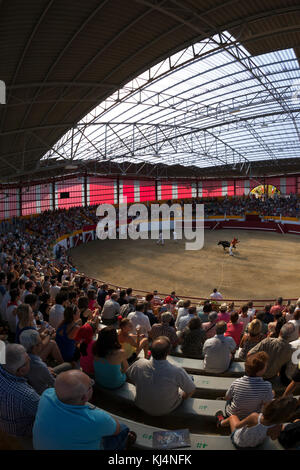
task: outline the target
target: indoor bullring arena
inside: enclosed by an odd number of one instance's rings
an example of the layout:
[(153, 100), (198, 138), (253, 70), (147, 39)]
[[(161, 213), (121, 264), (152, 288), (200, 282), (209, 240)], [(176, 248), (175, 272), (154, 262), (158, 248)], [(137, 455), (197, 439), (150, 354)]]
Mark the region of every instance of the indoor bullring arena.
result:
[(300, 449), (300, 299), (299, 275), (300, 245), (300, 9), (299, 0), (72, 0), (3, 0), (0, 4), (0, 449), (4, 451), (43, 451), (100, 450), (110, 465), (156, 466), (196, 462), (199, 451), (282, 450), (289, 453)]

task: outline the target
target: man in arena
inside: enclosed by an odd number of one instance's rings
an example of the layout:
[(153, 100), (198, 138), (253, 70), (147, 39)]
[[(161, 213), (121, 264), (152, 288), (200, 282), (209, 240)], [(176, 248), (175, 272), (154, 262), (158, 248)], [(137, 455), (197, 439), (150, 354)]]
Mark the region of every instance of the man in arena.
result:
[(164, 241), (163, 234), (161, 231), (159, 234), (159, 237), (157, 241), (157, 245), (161, 245), (164, 246)]
[(239, 243), (239, 241), (235, 236), (231, 242), (232, 247), (235, 248), (236, 248), (237, 243)]

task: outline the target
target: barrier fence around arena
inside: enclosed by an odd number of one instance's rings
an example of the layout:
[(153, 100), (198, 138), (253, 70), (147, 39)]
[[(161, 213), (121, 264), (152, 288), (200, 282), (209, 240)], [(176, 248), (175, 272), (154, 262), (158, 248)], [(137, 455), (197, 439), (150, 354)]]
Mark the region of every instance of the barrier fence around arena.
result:
[[(280, 233), (281, 235), (290, 233), (300, 235), (300, 220), (296, 218), (276, 216), (259, 216), (257, 212), (253, 212), (238, 216), (215, 216), (207, 217), (204, 222), (204, 228), (212, 230), (227, 229), (255, 230), (270, 231)], [(96, 225), (86, 225), (80, 230), (76, 230), (70, 234), (66, 234), (56, 240), (53, 246), (54, 253), (57, 245), (61, 245), (68, 249), (76, 247), (83, 243), (87, 243), (96, 239)], [(264, 308), (265, 304), (273, 303), (275, 299), (222, 299), (222, 302), (233, 302), (239, 306), (252, 300), (255, 308), (259, 309)], [(124, 290), (129, 286), (122, 286), (106, 281), (94, 278), (83, 273), (78, 272), (78, 274), (87, 277), (93, 281), (109, 285), (111, 288)], [(206, 300), (208, 297), (188, 296), (177, 294), (180, 299), (189, 299), (194, 304), (200, 303)], [(136, 289), (133, 288), (133, 292), (136, 293), (137, 297), (142, 297), (149, 293), (148, 291)], [(296, 298), (284, 299), (284, 302), (290, 301), (295, 303), (298, 299)], [(161, 292), (157, 294), (164, 298), (170, 294)], [(127, 223), (131, 223), (131, 219), (128, 219)]]

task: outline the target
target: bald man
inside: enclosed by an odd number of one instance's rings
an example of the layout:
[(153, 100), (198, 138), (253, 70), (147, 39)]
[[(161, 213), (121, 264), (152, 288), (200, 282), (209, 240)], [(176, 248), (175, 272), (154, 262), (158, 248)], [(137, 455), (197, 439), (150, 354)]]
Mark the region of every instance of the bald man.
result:
[(151, 349), (152, 353), (152, 360), (140, 359), (132, 364), (126, 372), (128, 378), (136, 387), (136, 392), (135, 405), (150, 415), (157, 416), (166, 415), (176, 409), (182, 402), (182, 400), (187, 399), (192, 396), (195, 390), (195, 384), (183, 368), (170, 364), (166, 358), (171, 349), (171, 344), (169, 338), (165, 336), (160, 336), (153, 341)]
[(33, 431), (33, 441), (34, 449), (39, 450), (123, 450), (128, 444), (132, 444), (134, 436), (125, 425), (121, 424), (104, 411), (87, 403), (92, 398), (94, 381), (86, 374), (78, 370), (63, 371), (56, 379), (54, 388), (47, 389), (41, 396)]

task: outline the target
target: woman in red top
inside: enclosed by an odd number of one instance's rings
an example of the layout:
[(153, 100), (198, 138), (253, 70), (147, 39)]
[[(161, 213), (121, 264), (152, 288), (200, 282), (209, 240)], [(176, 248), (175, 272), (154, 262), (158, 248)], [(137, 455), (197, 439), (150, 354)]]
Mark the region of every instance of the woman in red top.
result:
[(231, 336), (234, 340), (238, 348), (240, 342), (243, 329), (243, 323), (239, 321), (239, 314), (236, 312), (232, 312), (230, 317), (230, 321), (227, 325), (227, 329), (224, 335), (225, 336)]

